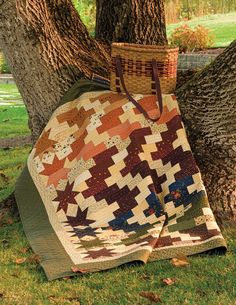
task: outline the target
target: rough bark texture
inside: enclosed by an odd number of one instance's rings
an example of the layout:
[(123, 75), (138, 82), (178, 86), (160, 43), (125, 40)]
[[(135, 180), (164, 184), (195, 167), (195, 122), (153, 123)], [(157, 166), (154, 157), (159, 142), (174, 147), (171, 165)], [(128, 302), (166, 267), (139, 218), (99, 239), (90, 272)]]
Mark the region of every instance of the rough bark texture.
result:
[(36, 140), (45, 124), (46, 124), (62, 95), (77, 79), (83, 76), (89, 77), (92, 72), (107, 75), (107, 66), (109, 63), (109, 56), (102, 46), (90, 37), (78, 14), (69, 0), (0, 0), (0, 46), (6, 57), (18, 87), (22, 95), (29, 114), (30, 125), (33, 135), (33, 140)]
[(97, 39), (109, 44), (113, 41), (120, 42), (127, 42), (141, 44), (161, 44), (159, 45), (167, 44), (167, 40), (165, 22), (164, 1), (156, 0), (96, 0), (97, 9), (96, 28), (96, 39)]
[(201, 73), (196, 75), (184, 86), (177, 91), (177, 95), (181, 108), (183, 117), (188, 130), (190, 140), (199, 166), (202, 172), (204, 182), (206, 186), (212, 207), (219, 219), (224, 222), (227, 219), (236, 220), (236, 39), (210, 66), (204, 69)]
[[(0, 45), (6, 56), (29, 113), (33, 138), (35, 140), (50, 117), (52, 112), (63, 93), (81, 76), (89, 77), (92, 72), (100, 73), (105, 76), (110, 60), (108, 53), (97, 42), (90, 38), (76, 11), (69, 0), (0, 0)], [(235, 218), (236, 212), (236, 176), (235, 172), (236, 158), (236, 66), (236, 40), (226, 51), (217, 58), (215, 62), (195, 77), (177, 92), (183, 115), (189, 133), (189, 137), (204, 179), (212, 206), (221, 220), (225, 217)], [(97, 0), (99, 20), (97, 22), (97, 37), (106, 42), (114, 40), (146, 44), (161, 44), (166, 43), (166, 37), (164, 24), (163, 1), (119, 0)]]

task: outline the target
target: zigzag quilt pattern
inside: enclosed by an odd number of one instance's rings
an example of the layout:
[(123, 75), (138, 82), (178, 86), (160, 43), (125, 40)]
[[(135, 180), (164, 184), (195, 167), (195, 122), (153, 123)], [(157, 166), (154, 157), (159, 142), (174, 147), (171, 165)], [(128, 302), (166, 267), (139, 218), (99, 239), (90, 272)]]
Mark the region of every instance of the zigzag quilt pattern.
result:
[[(60, 246), (70, 259), (70, 266), (75, 265), (89, 272), (112, 268), (131, 261), (138, 260), (145, 262), (174, 257), (179, 254), (189, 255), (220, 247), (225, 247), (225, 243), (209, 205), (205, 188), (186, 136), (177, 101), (175, 95), (163, 95), (163, 112), (157, 122), (148, 121), (127, 98), (124, 94), (104, 90), (84, 93), (78, 98), (61, 106), (56, 109), (30, 154), (27, 162), (30, 175), (39, 193), (51, 227)], [(145, 96), (135, 93), (134, 98), (147, 110), (150, 116), (157, 115), (156, 96)], [(42, 265), (47, 269), (48, 263), (42, 263), (48, 254), (41, 244)], [(56, 277), (63, 276), (71, 271), (69, 267)], [(53, 264), (58, 264), (56, 255)]]

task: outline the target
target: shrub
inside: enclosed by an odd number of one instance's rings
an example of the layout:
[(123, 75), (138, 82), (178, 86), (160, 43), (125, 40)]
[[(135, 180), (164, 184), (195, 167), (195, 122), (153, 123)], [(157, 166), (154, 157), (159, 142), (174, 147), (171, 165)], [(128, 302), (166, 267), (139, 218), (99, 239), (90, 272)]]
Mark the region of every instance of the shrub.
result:
[(9, 67), (7, 63), (5, 62), (3, 62), (0, 67), (0, 72), (2, 73), (6, 73), (10, 74), (11, 72)]
[(6, 62), (4, 57), (2, 53), (0, 51), (0, 73), (11, 73), (10, 70), (10, 69), (7, 63)]
[(214, 41), (213, 37), (209, 30), (206, 28), (200, 25), (196, 26), (194, 29), (188, 26), (187, 24), (183, 24), (175, 29), (172, 33), (170, 37), (170, 41), (172, 45), (174, 45), (178, 46), (181, 52), (191, 51), (196, 50), (194, 49), (201, 50), (207, 48), (213, 45)]

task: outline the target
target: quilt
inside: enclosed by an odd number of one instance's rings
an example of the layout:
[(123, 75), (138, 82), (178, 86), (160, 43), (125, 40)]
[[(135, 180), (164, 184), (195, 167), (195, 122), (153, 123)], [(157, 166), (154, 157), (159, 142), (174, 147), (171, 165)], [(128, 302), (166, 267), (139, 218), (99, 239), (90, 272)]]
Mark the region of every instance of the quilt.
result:
[[(26, 235), (35, 253), (40, 256), (41, 264), (49, 280), (74, 275), (75, 268), (82, 273), (100, 271), (134, 261), (151, 262), (156, 260), (173, 258), (179, 255), (190, 255), (214, 249), (226, 249), (225, 241), (212, 213), (199, 169), (195, 161), (189, 145), (176, 98), (173, 94), (163, 95), (163, 111), (158, 121), (154, 122), (147, 119), (127, 98), (125, 94), (110, 91), (107, 85), (87, 80), (79, 80), (65, 95), (55, 111), (29, 154), (26, 165), (16, 184), (15, 195)], [(159, 112), (154, 95), (145, 96), (140, 94), (132, 95), (152, 117)]]

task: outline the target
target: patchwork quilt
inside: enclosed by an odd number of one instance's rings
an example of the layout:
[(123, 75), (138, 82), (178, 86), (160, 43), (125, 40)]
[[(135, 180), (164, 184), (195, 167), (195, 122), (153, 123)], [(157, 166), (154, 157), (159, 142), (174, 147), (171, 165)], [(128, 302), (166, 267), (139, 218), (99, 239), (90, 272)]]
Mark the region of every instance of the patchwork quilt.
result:
[[(17, 181), (15, 193), (25, 232), (35, 253), (40, 256), (41, 263), (49, 280), (74, 274), (75, 267), (83, 273), (104, 270), (134, 261), (148, 262), (175, 257), (179, 255), (189, 255), (217, 248), (226, 249), (226, 244), (212, 213), (198, 167), (195, 161), (188, 142), (175, 95), (163, 95), (163, 111), (158, 121), (154, 122), (147, 120), (127, 98), (125, 94), (111, 92), (107, 86), (86, 80), (80, 80), (65, 96), (55, 111), (29, 155), (26, 167)], [(152, 117), (159, 113), (155, 96), (144, 96), (136, 93), (134, 97)]]

